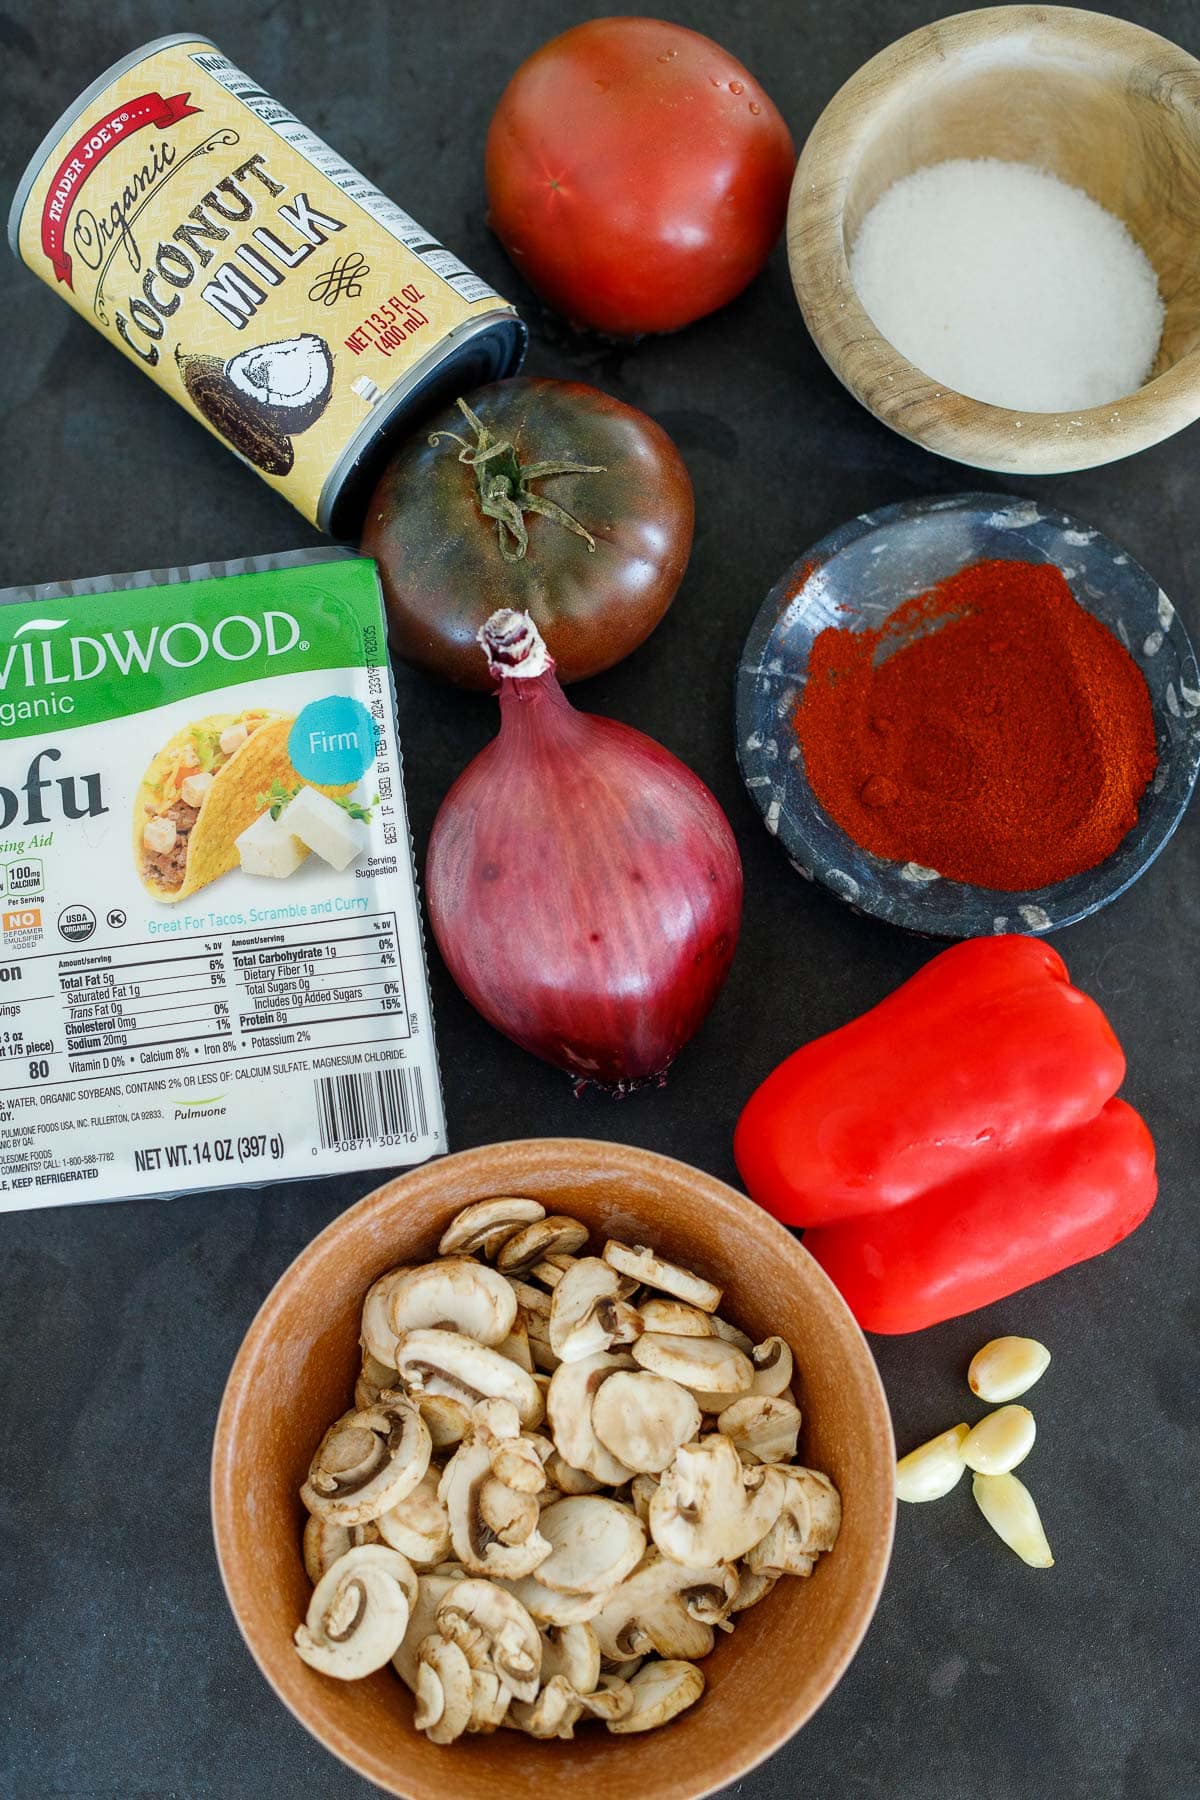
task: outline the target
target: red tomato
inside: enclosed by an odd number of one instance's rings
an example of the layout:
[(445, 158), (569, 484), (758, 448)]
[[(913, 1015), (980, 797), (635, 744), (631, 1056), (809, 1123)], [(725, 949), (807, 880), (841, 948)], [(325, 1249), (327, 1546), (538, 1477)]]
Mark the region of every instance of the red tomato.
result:
[(746, 69), (712, 40), (681, 26), (645, 18), (606, 18), (579, 25), (547, 43), (519, 68), (500, 99), (487, 139), (486, 170), (490, 223), (530, 285), (570, 320), (621, 336), (674, 330), (722, 306), (742, 290), (763, 266), (782, 228), (795, 158), (791, 136), (779, 112)]

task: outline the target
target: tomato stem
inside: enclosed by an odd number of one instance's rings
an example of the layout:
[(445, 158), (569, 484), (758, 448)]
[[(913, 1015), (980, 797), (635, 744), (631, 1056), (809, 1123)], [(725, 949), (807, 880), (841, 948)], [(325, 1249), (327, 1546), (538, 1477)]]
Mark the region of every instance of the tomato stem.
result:
[(461, 396), (456, 403), (475, 435), (474, 444), (448, 430), (432, 433), (427, 441), (435, 448), (444, 436), (460, 445), (458, 461), (474, 469), (481, 508), (486, 516), (496, 520), (499, 546), (504, 559), (515, 562), (526, 556), (528, 536), (524, 515), (532, 511), (584, 538), (590, 551), (595, 551), (595, 540), (580, 521), (555, 501), (533, 492), (530, 483), (562, 474), (607, 473), (605, 466), (580, 464), (567, 461), (543, 461), (522, 465), (510, 439), (496, 439)]

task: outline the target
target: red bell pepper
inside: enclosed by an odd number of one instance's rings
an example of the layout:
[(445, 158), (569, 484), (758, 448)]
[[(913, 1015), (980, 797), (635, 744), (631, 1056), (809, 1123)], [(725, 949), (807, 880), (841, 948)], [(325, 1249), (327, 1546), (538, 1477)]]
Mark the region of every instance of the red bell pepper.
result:
[(803, 1242), (831, 1276), (865, 1329), (908, 1332), (975, 1309), (1111, 1247), (1140, 1223), (1156, 1198), (1154, 1151), (1149, 1132), (1133, 1109), (1111, 1097), (1124, 1076), (1124, 1057), (1103, 1012), (1070, 984), (1062, 959), (1039, 939), (999, 937), (966, 941), (942, 953), (875, 1009), (788, 1057), (751, 1097), (736, 1128), (735, 1157), (750, 1195), (787, 1223), (809, 1226)]
[(967, 940), (942, 952), (872, 1010), (791, 1054), (754, 1092), (740, 1117), (734, 1140), (735, 1159), (748, 1191), (756, 1201), (788, 1224), (811, 1226), (890, 1208), (1037, 1139), (1093, 1117), (1124, 1079), (1126, 1059), (1100, 1007), (1071, 986), (1062, 957), (1039, 939), (1011, 935)]
[(1013, 1154), (927, 1192), (900, 1208), (807, 1231), (803, 1243), (832, 1279), (863, 1328), (876, 1333), (907, 1333), (981, 1307), (1112, 1247), (1144, 1220), (1156, 1197), (1154, 1145), (1144, 1121), (1126, 1102), (1112, 1098), (1092, 1120), (1027, 1144)]

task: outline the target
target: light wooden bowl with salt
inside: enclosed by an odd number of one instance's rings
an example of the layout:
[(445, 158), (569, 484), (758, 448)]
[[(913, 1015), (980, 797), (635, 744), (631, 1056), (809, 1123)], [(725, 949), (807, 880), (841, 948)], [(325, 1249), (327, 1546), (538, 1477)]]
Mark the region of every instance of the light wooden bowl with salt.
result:
[[(914, 31), (867, 62), (826, 106), (800, 157), (790, 200), (787, 233), (792, 278), (805, 320), (825, 360), (852, 394), (885, 424), (926, 448), (967, 465), (1032, 474), (1082, 469), (1113, 461), (1158, 442), (1200, 418), (1200, 62), (1163, 38), (1127, 21), (1078, 9), (1014, 5), (960, 14)], [(854, 290), (847, 257), (864, 218), (893, 181), (950, 158), (986, 157), (1032, 164), (1081, 189), (1127, 225), (1155, 268), (1166, 311), (1162, 339), (1149, 380), (1132, 395), (1080, 412), (1014, 412), (952, 392), (912, 364), (877, 330)]]

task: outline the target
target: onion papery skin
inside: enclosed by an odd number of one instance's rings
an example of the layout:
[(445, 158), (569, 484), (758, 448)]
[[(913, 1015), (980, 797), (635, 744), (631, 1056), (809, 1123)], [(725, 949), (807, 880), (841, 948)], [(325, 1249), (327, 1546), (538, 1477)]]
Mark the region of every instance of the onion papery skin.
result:
[(743, 872), (733, 832), (713, 795), (695, 775), (654, 740), (623, 724), (577, 711), (559, 688), (551, 663), (540, 676), (500, 677), (501, 731), (451, 787), (435, 821), (428, 854), (426, 892), (433, 933), (453, 978), (484, 1017), (516, 1043), (577, 1078), (617, 1090), (659, 1078), (705, 1019), (729, 970), (740, 926)]

